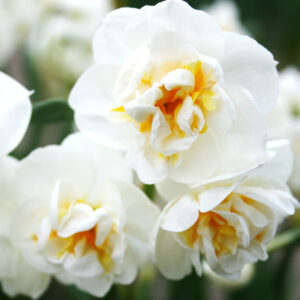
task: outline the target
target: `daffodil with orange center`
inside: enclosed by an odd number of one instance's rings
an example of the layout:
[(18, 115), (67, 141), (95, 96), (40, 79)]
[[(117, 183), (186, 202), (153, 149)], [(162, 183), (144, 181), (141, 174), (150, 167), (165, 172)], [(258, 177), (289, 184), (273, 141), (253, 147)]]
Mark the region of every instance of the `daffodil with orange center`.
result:
[(23, 161), (16, 175), (16, 183), (19, 191), (16, 197), (18, 204), (11, 226), (11, 237), (15, 246), (30, 265), (44, 274), (51, 274), (64, 283), (72, 283), (87, 292), (98, 297), (103, 296), (108, 292), (113, 283), (128, 284), (135, 279), (139, 267), (148, 257), (148, 241), (153, 227), (159, 212), (155, 205), (150, 202), (145, 195), (132, 184), (132, 175), (130, 170), (126, 167), (120, 154), (105, 148), (96, 145), (88, 139), (80, 134), (76, 134), (68, 137), (61, 147), (52, 146), (36, 150), (27, 158)]
[(190, 273), (193, 266), (200, 276), (202, 272), (201, 256), (215, 273), (228, 279), (238, 279), (244, 266), (258, 260), (267, 260), (266, 246), (273, 240), (278, 226), (285, 217), (294, 213), (299, 204), (293, 197), (288, 188), (286, 182), (291, 171), (291, 152), (286, 142), (276, 142), (269, 144), (269, 148), (276, 152), (275, 158), (257, 169), (226, 180), (209, 182), (203, 185), (191, 187), (168, 180), (157, 185), (159, 193), (169, 202), (163, 210), (153, 243), (154, 251), (157, 265), (161, 272), (168, 278), (179, 279)]
[[(82, 75), (71, 92), (69, 102), (75, 112), (75, 118), (79, 129), (101, 144), (126, 151), (126, 163), (136, 171), (141, 181), (150, 184), (169, 178), (176, 181), (191, 184), (256, 167), (266, 159), (266, 131), (264, 118), (270, 111), (277, 97), (277, 72), (272, 55), (264, 48), (248, 37), (222, 31), (214, 19), (205, 13), (190, 7), (186, 2), (179, 0), (166, 0), (153, 7), (149, 6), (139, 9), (124, 8), (113, 12), (108, 15), (94, 37), (93, 45), (95, 64)], [(236, 153), (240, 153), (237, 159)]]

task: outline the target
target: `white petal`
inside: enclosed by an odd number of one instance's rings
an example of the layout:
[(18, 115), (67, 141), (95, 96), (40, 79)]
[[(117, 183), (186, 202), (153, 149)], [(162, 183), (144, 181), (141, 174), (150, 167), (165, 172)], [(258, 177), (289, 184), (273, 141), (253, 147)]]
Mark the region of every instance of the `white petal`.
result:
[(9, 240), (9, 239), (2, 237), (0, 237), (0, 258), (1, 256), (0, 265), (0, 278), (12, 278), (16, 275), (17, 269), (18, 255), (17, 251), (13, 246)]
[[(247, 91), (236, 86), (229, 87), (226, 87), (226, 91), (234, 104), (236, 109), (236, 114), (237, 118), (233, 121), (232, 127), (228, 131), (226, 136), (219, 134), (216, 138), (218, 142), (219, 152), (222, 159), (220, 162), (220, 171), (224, 173), (243, 170), (258, 166), (260, 164), (266, 160), (266, 137), (267, 139), (265, 121), (262, 114), (258, 110), (256, 105), (251, 96)], [(236, 153), (240, 153), (237, 157)]]
[(249, 205), (243, 201), (236, 201), (234, 200), (233, 204), (234, 208), (237, 212), (245, 217), (250, 220), (252, 228), (252, 226), (260, 228), (264, 228), (268, 225), (269, 221), (264, 214), (254, 207), (250, 205)]
[(22, 254), (26, 262), (36, 270), (46, 274), (54, 274), (60, 270), (61, 266), (56, 265), (47, 260), (47, 259), (43, 254), (39, 252), (37, 248), (31, 245), (25, 246), (24, 246), (22, 250)]
[(79, 203), (74, 206), (70, 215), (63, 217), (59, 224), (57, 232), (58, 236), (65, 238), (71, 236), (76, 233), (86, 231), (92, 229), (96, 224), (98, 220), (92, 208), (89, 205)]
[(161, 152), (162, 145), (165, 138), (169, 136), (171, 134), (171, 130), (164, 116), (160, 110), (157, 110), (154, 116), (152, 123), (151, 131), (150, 136), (150, 140), (151, 144), (156, 151)]
[(157, 234), (156, 238), (155, 253), (155, 258), (157, 266), (162, 274), (169, 279), (177, 280), (181, 279), (187, 275), (192, 271), (192, 265), (190, 255), (190, 253), (177, 242), (174, 237), (173, 233), (165, 231), (160, 229)]
[(172, 200), (173, 200), (189, 193), (189, 189), (187, 185), (177, 182), (170, 180), (172, 179), (167, 179), (165, 180), (160, 182), (155, 185), (156, 188), (158, 192), (164, 199), (169, 201)]
[(65, 202), (66, 204), (71, 203), (76, 200), (76, 197), (74, 193), (72, 185), (68, 182), (59, 180), (57, 180), (53, 189), (50, 200), (50, 207), (49, 218), (53, 229), (56, 230), (58, 225), (59, 211), (60, 208)]
[(88, 203), (97, 207), (99, 206), (103, 214), (104, 210), (107, 214), (113, 215), (116, 220), (121, 221), (123, 217), (123, 208), (122, 201), (120, 193), (118, 189), (115, 185), (110, 182), (102, 182), (97, 184), (88, 196), (87, 201)]
[(145, 73), (149, 63), (150, 54), (149, 49), (145, 46), (141, 46), (141, 47), (132, 52), (129, 58), (125, 62), (119, 72), (116, 80), (114, 89), (113, 94), (115, 101), (121, 104), (125, 103), (129, 100), (132, 100), (132, 97), (135, 97), (136, 91)]
[(125, 181), (131, 182), (133, 177), (132, 171), (126, 165), (125, 161), (120, 152), (97, 144), (93, 141), (79, 132), (74, 134), (70, 135), (62, 142), (62, 147), (76, 152), (89, 161), (90, 165), (93, 169), (99, 182), (106, 179), (115, 178), (121, 179)]
[(112, 227), (112, 220), (111, 216), (107, 213), (105, 209), (101, 208), (97, 210), (96, 211), (95, 213), (99, 219), (96, 229), (96, 238), (95, 242), (96, 246), (101, 246), (107, 237)]
[(186, 230), (192, 226), (197, 220), (199, 216), (199, 204), (197, 200), (192, 196), (186, 195), (177, 200), (171, 202), (167, 204), (167, 205), (162, 213), (161, 224), (161, 228), (167, 231), (176, 232), (182, 232)]
[(263, 115), (267, 115), (272, 109), (278, 96), (278, 75), (276, 69), (276, 64), (271, 53), (266, 49), (260, 45), (254, 40), (248, 37), (234, 33), (225, 32), (225, 52), (221, 64), (224, 70), (225, 82), (227, 84), (236, 84), (248, 89), (252, 95), (260, 111)]
[(76, 285), (81, 289), (87, 292), (96, 297), (103, 297), (107, 294), (111, 287), (113, 283), (112, 277), (108, 276), (96, 276), (98, 277), (90, 278), (81, 278), (77, 280)]
[(145, 122), (149, 117), (155, 113), (156, 109), (153, 105), (149, 105), (141, 104), (136, 101), (132, 101), (127, 104), (124, 105), (125, 110), (132, 118), (138, 122)]
[(185, 90), (188, 93), (192, 91), (194, 89), (195, 81), (194, 75), (189, 71), (185, 69), (180, 69), (180, 68), (168, 73), (161, 81), (161, 82), (165, 87), (168, 91), (170, 91), (177, 88), (181, 88)]
[(151, 145), (145, 145), (142, 149), (138, 149), (135, 147), (128, 152), (125, 159), (129, 166), (134, 169), (137, 173), (139, 178), (142, 182), (147, 184), (151, 184), (162, 181), (166, 178), (167, 174), (166, 161), (162, 158), (161, 158)]
[(218, 165), (218, 156), (216, 143), (214, 137), (208, 132), (203, 134), (199, 135), (197, 139), (190, 149), (186, 151), (180, 155), (181, 159), (180, 165), (170, 166), (169, 176), (173, 180), (184, 183), (189, 184), (197, 183), (210, 177), (215, 171)]
[[(146, 6), (141, 9), (138, 14), (129, 25), (127, 29), (127, 36), (131, 47), (136, 47), (142, 44), (149, 42), (152, 36), (164, 31), (169, 31), (174, 32), (185, 38), (186, 41), (192, 43), (198, 51), (203, 54), (216, 57), (220, 56), (222, 52), (223, 42), (220, 29), (215, 20), (202, 11), (193, 9), (185, 2), (176, 0), (162, 2), (153, 7)], [(164, 42), (168, 44), (169, 40)]]
[(18, 275), (13, 279), (6, 279), (2, 280), (2, 286), (5, 293), (12, 297), (20, 294), (36, 299), (40, 297), (45, 291), (49, 285), (51, 277), (48, 275), (40, 272), (33, 268), (29, 265), (22, 259), (20, 259), (18, 265)]
[(114, 65), (103, 64), (101, 65), (96, 65), (91, 67), (85, 71), (76, 83), (71, 92), (69, 98), (69, 103), (71, 107), (75, 110), (75, 114), (81, 114), (98, 112), (100, 115), (101, 111), (103, 114), (112, 104), (112, 93), (114, 86), (113, 84), (116, 80), (119, 68)]
[(200, 193), (198, 197), (199, 201), (199, 207), (201, 212), (204, 213), (209, 211), (213, 209), (221, 203), (230, 193), (236, 189), (236, 188), (241, 182), (242, 181), (238, 180), (227, 186), (216, 187), (205, 190), (201, 193)]
[(87, 135), (98, 143), (103, 145), (109, 147), (122, 150), (126, 150), (130, 148), (135, 141), (135, 131), (132, 123), (127, 121), (117, 122), (107, 119), (95, 112), (96, 113), (85, 114), (79, 115), (75, 115), (76, 124), (78, 125), (79, 129), (83, 131)]
[(138, 270), (137, 266), (137, 262), (134, 255), (130, 249), (127, 249), (125, 255), (123, 265), (123, 269), (121, 274), (115, 277), (115, 282), (121, 284), (128, 284), (132, 283), (135, 279), (137, 275)]
[(47, 207), (39, 201), (28, 201), (21, 205), (16, 209), (14, 214), (12, 217), (9, 235), (12, 242), (17, 248), (24, 244), (28, 244), (28, 242), (32, 242), (32, 234), (34, 234), (35, 230), (39, 229), (40, 223), (47, 214)]
[(46, 217), (41, 220), (39, 231), (37, 233), (38, 241), (37, 246), (39, 250), (43, 248), (47, 242), (51, 233), (52, 229), (51, 224), (48, 218), (47, 219)]
[(98, 254), (94, 251), (92, 252), (87, 254), (81, 257), (77, 257), (74, 255), (68, 255), (64, 263), (64, 267), (66, 271), (70, 272), (73, 276), (92, 279), (93, 277), (101, 275), (104, 271), (104, 270), (98, 259)]
[(282, 198), (275, 194), (277, 193), (272, 193), (272, 190), (267, 190), (257, 187), (244, 187), (242, 191), (244, 195), (245, 195), (250, 198), (260, 202), (267, 206), (271, 208), (276, 208), (280, 210), (283, 214), (289, 215), (293, 214), (295, 210), (295, 204), (290, 202), (288, 197), (284, 197)]
[(85, 160), (80, 156), (74, 152), (64, 149), (59, 146), (46, 146), (48, 147), (38, 149), (32, 152), (29, 156), (22, 160), (16, 174), (16, 189), (17, 197), (20, 202), (30, 199), (37, 199), (42, 203), (47, 205), (58, 178), (72, 183), (77, 199), (81, 199), (86, 193), (86, 191), (90, 189), (90, 185), (93, 181), (91, 171)]
[[(188, 134), (192, 134), (191, 125), (191, 124), (193, 120), (192, 118), (194, 114), (194, 107), (192, 99), (190, 96), (187, 96), (183, 102), (183, 103), (177, 114), (176, 120), (181, 130)], [(198, 113), (201, 117), (202, 121), (204, 118), (201, 110), (199, 108), (199, 113)], [(198, 128), (199, 132), (203, 128)], [(202, 126), (203, 127), (204, 123)]]
[(129, 49), (124, 41), (124, 37), (126, 28), (126, 26), (130, 21), (133, 18), (139, 13), (139, 10), (131, 8), (120, 8), (122, 9), (115, 10), (107, 15), (102, 25), (97, 32), (94, 38), (93, 44), (93, 48), (94, 56), (96, 63), (111, 63), (121, 65), (129, 53)]
[(31, 105), (29, 97), (30, 93), (26, 89), (13, 79), (0, 71), (0, 109), (1, 113), (0, 122), (0, 136), (1, 148), (0, 155), (8, 154), (10, 152), (19, 144), (24, 135), (30, 120), (31, 114)]
[(141, 104), (146, 105), (154, 105), (156, 101), (157, 100), (161, 98), (162, 98), (163, 94), (160, 88), (160, 85), (155, 82), (154, 82), (152, 86), (141, 95), (137, 95), (136, 101)]
[(129, 237), (137, 259), (143, 260), (147, 257), (148, 253), (148, 243), (154, 226), (159, 216), (159, 209), (147, 198), (143, 192), (133, 185), (132, 185), (119, 181), (115, 183), (119, 190), (121, 194), (124, 207), (126, 215), (126, 228), (127, 236)]
[[(68, 255), (68, 253), (66, 250), (70, 245), (71, 240), (58, 237), (52, 237), (50, 238), (42, 249), (42, 255), (47, 258), (47, 260), (51, 263), (56, 265), (59, 266), (59, 271), (61, 268), (63, 263)], [(76, 244), (75, 250), (77, 250), (77, 246)], [(77, 244), (81, 242), (81, 241), (77, 243)]]
[(276, 141), (272, 141), (267, 143), (268, 150), (275, 151), (276, 155), (270, 161), (265, 164), (255, 172), (255, 175), (260, 175), (264, 176), (273, 177), (279, 179), (283, 182), (286, 183), (290, 176), (292, 171), (293, 165), (293, 154), (290, 147), (288, 140), (278, 140)]
[(9, 231), (11, 219), (16, 208), (17, 204), (17, 200), (15, 196), (15, 180), (14, 176), (19, 164), (18, 160), (8, 156), (6, 156), (0, 159), (0, 188), (1, 192), (0, 207), (0, 236), (9, 237)]

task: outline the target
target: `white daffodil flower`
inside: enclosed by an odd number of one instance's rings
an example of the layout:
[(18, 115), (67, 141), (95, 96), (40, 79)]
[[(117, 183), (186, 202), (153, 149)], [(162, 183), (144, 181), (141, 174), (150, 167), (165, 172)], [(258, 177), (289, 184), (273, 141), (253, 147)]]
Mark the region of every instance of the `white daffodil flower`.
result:
[(229, 172), (235, 172), (256, 166), (264, 159), (266, 134), (264, 118), (272, 108), (277, 96), (277, 72), (272, 55), (255, 41), (245, 36), (222, 31), (214, 19), (205, 13), (191, 8), (186, 2), (179, 0), (166, 0), (152, 7), (148, 6), (141, 9), (123, 8), (108, 14), (95, 36), (93, 45), (95, 64), (82, 75), (70, 95), (70, 104), (74, 109), (77, 124), (82, 131), (99, 142), (108, 146), (125, 150), (127, 163), (137, 172), (140, 179), (145, 183), (158, 182), (168, 177), (179, 182), (194, 183)]
[(224, 31), (236, 32), (237, 33), (250, 35), (247, 31), (243, 26), (239, 18), (239, 12), (238, 8), (235, 4), (234, 2), (226, 0), (219, 0), (210, 6), (204, 9), (207, 13), (217, 20), (218, 23)]
[(20, 250), (27, 263), (43, 273), (54, 274), (62, 283), (74, 284), (83, 290), (95, 296), (100, 297), (106, 294), (114, 282), (122, 284), (129, 284), (135, 279), (139, 266), (146, 260), (148, 253), (148, 241), (155, 222), (159, 215), (159, 209), (148, 200), (144, 194), (132, 184), (132, 171), (124, 166), (124, 161), (119, 153), (96, 145), (87, 138), (79, 134), (68, 136), (61, 147), (51, 146), (35, 151), (20, 163), (16, 176), (15, 184), (19, 205), (12, 220), (10, 236), (15, 247)]
[(270, 138), (274, 139), (283, 138), (289, 138), (294, 156), (294, 165), (292, 174), (289, 183), (295, 193), (300, 193), (300, 70), (290, 67), (281, 72), (279, 78), (280, 81), (279, 98), (274, 109), (269, 116), (267, 120), (268, 122), (268, 129)]
[(45, 94), (56, 95), (58, 94), (67, 96), (72, 86), (84, 70), (93, 64), (93, 59), (91, 43), (92, 38), (101, 22), (102, 18), (113, 8), (113, 4), (111, 0), (75, 0), (57, 0), (53, 1), (48, 1), (48, 5), (44, 9), (42, 16), (38, 22), (38, 26), (34, 26), (31, 32), (26, 45), (29, 53), (44, 81), (44, 85), (46, 90)]
[(163, 211), (153, 240), (154, 244), (156, 263), (161, 272), (168, 278), (179, 279), (190, 273), (193, 265), (199, 275), (202, 271), (200, 256), (202, 256), (213, 271), (219, 275), (232, 280), (238, 279), (245, 264), (267, 259), (266, 245), (273, 239), (279, 224), (286, 216), (293, 214), (298, 204), (291, 194), (286, 184), (292, 165), (291, 152), (285, 142), (275, 142), (269, 145), (277, 152), (277, 156), (271, 161), (253, 171), (244, 173), (237, 177), (217, 182), (208, 182), (204, 185), (191, 187), (168, 180), (157, 185), (158, 190), (164, 198), (171, 200), (166, 206)]

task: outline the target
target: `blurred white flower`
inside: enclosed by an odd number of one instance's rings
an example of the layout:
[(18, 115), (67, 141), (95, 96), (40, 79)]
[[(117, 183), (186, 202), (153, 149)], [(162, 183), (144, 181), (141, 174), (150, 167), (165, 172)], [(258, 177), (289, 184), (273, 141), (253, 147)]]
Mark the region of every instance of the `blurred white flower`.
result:
[(218, 23), (224, 31), (236, 32), (237, 33), (250, 35), (247, 31), (243, 26), (240, 21), (239, 16), (239, 12), (237, 7), (233, 1), (221, 0), (220, 0), (208, 7), (204, 9), (204, 10), (214, 18), (216, 19)]
[(149, 6), (139, 9), (123, 8), (108, 14), (95, 36), (93, 46), (94, 50), (95, 64), (82, 75), (70, 95), (70, 105), (74, 108), (76, 121), (80, 129), (100, 143), (127, 151), (127, 163), (137, 172), (140, 179), (145, 183), (154, 183), (169, 177), (174, 180), (192, 184), (210, 178), (255, 167), (265, 159), (265, 146), (266, 134), (264, 118), (272, 108), (277, 96), (277, 72), (272, 55), (264, 48), (248, 37), (222, 31), (213, 18), (201, 11), (192, 9), (188, 4), (180, 0), (164, 1), (153, 7)]
[(44, 81), (44, 88), (53, 95), (67, 96), (71, 88), (82, 72), (91, 65), (93, 61), (92, 57), (91, 40), (101, 22), (102, 18), (113, 8), (112, 0), (81, 0), (77, 1), (63, 0), (58, 1), (51, 0), (45, 8), (43, 14), (38, 23), (33, 29), (27, 42), (27, 46), (29, 53)]
[[(108, 12), (114, 8), (113, 4), (113, 0), (78, 0), (74, 1), (70, 0), (0, 0), (0, 41), (1, 45), (0, 54), (0, 66), (5, 64), (19, 45), (26, 45), (32, 57), (36, 62), (37, 67), (41, 68), (40, 72), (47, 72), (42, 75), (48, 75), (51, 87), (58, 85), (60, 80), (65, 80), (68, 75), (74, 80), (92, 63), (92, 55), (90, 47), (90, 41), (102, 19)], [(71, 78), (63, 84), (70, 84)], [(76, 58), (69, 58), (70, 55)]]
[(166, 206), (161, 214), (160, 223), (154, 240), (155, 254), (157, 266), (166, 277), (173, 279), (179, 279), (190, 273), (193, 265), (199, 275), (202, 271), (200, 256), (202, 256), (213, 271), (219, 275), (232, 280), (238, 279), (245, 264), (267, 259), (266, 245), (274, 238), (277, 228), (283, 218), (294, 213), (298, 204), (291, 194), (286, 184), (291, 171), (292, 161), (292, 154), (285, 142), (273, 142), (269, 144), (270, 149), (276, 150), (277, 154), (275, 158), (256, 170), (244, 173), (237, 177), (217, 182), (208, 182), (204, 185), (191, 187), (168, 180), (157, 185), (158, 190), (165, 199), (171, 200)]
[(289, 182), (292, 188), (296, 193), (300, 193), (300, 72), (295, 68), (289, 67), (281, 72), (279, 77), (280, 81), (279, 99), (274, 109), (268, 117), (268, 128), (270, 139), (285, 138), (289, 138), (290, 140), (294, 156), (294, 165), (292, 174)]
[(12, 21), (9, 17), (9, 15), (4, 6), (5, 1), (0, 1), (0, 41), (1, 45), (0, 50), (0, 67), (4, 66), (12, 55), (15, 49), (16, 40), (15, 40)]
[(23, 256), (29, 264), (44, 273), (55, 274), (58, 279), (64, 283), (77, 285), (81, 289), (98, 297), (104, 296), (108, 291), (113, 283), (128, 284), (134, 280), (137, 274), (138, 268), (147, 258), (149, 237), (159, 213), (158, 208), (148, 200), (144, 193), (137, 188), (131, 183), (132, 173), (124, 164), (122, 157), (118, 153), (94, 144), (80, 134), (75, 134), (67, 138), (61, 147), (51, 146), (34, 151), (30, 156), (22, 161), (17, 171), (15, 184), (19, 206), (14, 215), (11, 225), (11, 238), (15, 247), (21, 250)]
[(19, 45), (24, 42), (32, 28), (36, 25), (47, 0), (0, 0), (0, 45), (1, 43), (0, 52), (0, 66), (4, 66), (14, 53)]

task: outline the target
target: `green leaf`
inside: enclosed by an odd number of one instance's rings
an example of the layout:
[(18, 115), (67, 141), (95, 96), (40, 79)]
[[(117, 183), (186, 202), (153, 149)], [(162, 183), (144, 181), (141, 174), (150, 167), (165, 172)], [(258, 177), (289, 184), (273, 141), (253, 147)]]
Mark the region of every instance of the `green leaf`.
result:
[(68, 104), (67, 100), (55, 99), (48, 99), (50, 100), (45, 100), (34, 103), (33, 106), (31, 121), (31, 124), (39, 124), (52, 123), (64, 121), (73, 121), (74, 117), (74, 113), (72, 109)]
[(155, 186), (153, 185), (149, 185), (145, 184), (143, 189), (145, 194), (152, 200), (154, 200), (153, 197), (154, 199), (155, 190)]

